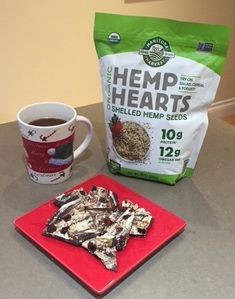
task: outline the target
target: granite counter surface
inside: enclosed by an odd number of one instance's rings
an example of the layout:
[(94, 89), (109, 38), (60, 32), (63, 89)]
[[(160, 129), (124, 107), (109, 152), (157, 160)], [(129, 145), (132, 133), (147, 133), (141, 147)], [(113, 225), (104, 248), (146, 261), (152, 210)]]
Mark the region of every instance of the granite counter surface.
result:
[[(154, 202), (180, 216), (187, 221), (187, 227), (184, 233), (179, 236), (158, 252), (114, 289), (103, 298), (110, 299), (143, 299), (162, 298), (186, 299), (193, 298), (229, 299), (235, 298), (235, 160), (235, 128), (218, 119), (210, 117), (208, 130), (193, 177), (189, 179), (183, 179), (174, 186), (170, 186), (149, 181), (113, 175), (108, 171), (105, 161), (105, 143), (103, 119), (103, 108), (101, 104), (96, 104), (77, 109), (80, 114), (90, 118), (94, 126), (95, 132), (92, 142), (88, 149), (79, 159), (74, 168), (73, 176), (66, 182), (51, 186), (36, 184), (29, 179), (24, 166), (21, 142), (16, 122), (7, 123), (0, 126), (0, 223), (1, 230), (0, 249), (0, 298), (13, 299), (65, 299), (80, 298), (85, 299), (93, 297), (87, 290), (14, 229), (13, 220), (58, 194), (78, 184), (99, 173), (105, 174), (134, 190)], [(81, 125), (80, 132), (75, 138), (78, 144), (85, 131)]]

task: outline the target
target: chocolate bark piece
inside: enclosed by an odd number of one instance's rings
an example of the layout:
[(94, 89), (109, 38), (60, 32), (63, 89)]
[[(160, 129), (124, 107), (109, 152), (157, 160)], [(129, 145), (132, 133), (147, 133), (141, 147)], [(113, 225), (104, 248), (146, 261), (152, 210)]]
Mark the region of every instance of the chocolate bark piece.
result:
[(128, 240), (130, 236), (130, 232), (132, 227), (135, 212), (130, 208), (128, 208), (123, 211), (119, 212), (118, 216), (114, 224), (108, 227), (107, 228), (106, 234), (112, 235), (113, 237), (113, 243), (118, 251), (123, 249), (127, 244)]
[(63, 193), (55, 197), (54, 204), (59, 207), (60, 207), (65, 204), (71, 202), (75, 200), (80, 199), (81, 202), (87, 199), (87, 195), (86, 191), (82, 188), (78, 188), (80, 189), (75, 189), (69, 192)]
[[(110, 219), (112, 209), (117, 205), (116, 199), (111, 192), (103, 188), (97, 187), (96, 192), (92, 193), (93, 197), (90, 195), (89, 199), (82, 188), (73, 191), (66, 195), (67, 198), (63, 197), (59, 198), (60, 202), (63, 203), (57, 212), (48, 223), (48, 224), (43, 233), (45, 235), (66, 241), (75, 245), (79, 245), (86, 240), (92, 238), (105, 232), (107, 227), (111, 225), (115, 220), (114, 216)], [(68, 202), (75, 193), (78, 198)], [(105, 205), (103, 205), (103, 200), (100, 195), (106, 196)]]
[(48, 223), (47, 227), (44, 229), (43, 233), (44, 235), (60, 239), (78, 246), (79, 245), (86, 240), (94, 237), (102, 233), (103, 228), (97, 228), (90, 213), (83, 205), (80, 201), (80, 199), (71, 202), (63, 205)]
[(92, 254), (99, 258), (106, 268), (113, 271), (117, 271), (117, 267), (118, 267), (117, 263), (116, 252), (123, 249), (126, 245), (129, 238), (129, 233), (131, 229), (134, 216), (134, 212), (129, 207), (123, 211), (115, 212), (115, 216), (111, 214), (109, 219), (116, 220), (112, 224), (106, 227), (106, 232), (101, 235), (95, 237), (95, 238), (87, 240), (81, 245), (88, 250)]
[(103, 209), (116, 210), (118, 205), (117, 195), (113, 192), (102, 187), (97, 186), (93, 186), (91, 190), (88, 194), (88, 199), (85, 204), (85, 206), (89, 209)]
[(105, 232), (107, 227), (111, 225), (114, 220), (109, 219), (111, 211), (117, 208), (117, 199), (113, 192), (100, 187), (93, 187), (91, 192), (87, 195), (83, 188), (76, 189), (70, 192), (57, 197), (55, 203), (60, 206), (59, 210), (49, 222), (43, 233), (45, 235), (66, 241), (76, 245), (80, 245), (85, 240), (92, 238)]
[(98, 236), (95, 238), (89, 239), (82, 243), (83, 247), (88, 250), (88, 252), (100, 259), (103, 264), (108, 270), (117, 271), (117, 267), (116, 249), (112, 244), (112, 235), (110, 240), (106, 235), (101, 235), (103, 236)]
[(75, 245), (84, 247), (92, 254), (101, 260), (106, 268), (113, 271), (117, 271), (117, 259), (116, 255), (117, 251), (121, 250), (127, 245), (130, 235), (141, 236), (145, 236), (153, 218), (149, 212), (128, 200), (123, 201), (121, 207), (118, 207), (118, 203), (117, 196), (111, 191), (99, 186), (93, 186), (88, 195), (83, 188), (75, 189), (72, 191), (61, 195), (56, 198), (56, 204), (60, 207), (56, 214), (51, 218), (43, 232), (44, 235), (65, 241)]
[(151, 213), (128, 200), (126, 200), (122, 202), (122, 207), (126, 208), (130, 208), (134, 210), (135, 212), (134, 218), (131, 230), (130, 231), (130, 235), (137, 236), (145, 236), (153, 220)]
[(88, 210), (90, 214), (93, 219), (94, 224), (98, 230), (103, 232), (104, 233), (110, 225), (111, 225), (115, 222), (115, 218), (112, 214), (112, 211), (108, 210), (96, 210), (90, 209)]

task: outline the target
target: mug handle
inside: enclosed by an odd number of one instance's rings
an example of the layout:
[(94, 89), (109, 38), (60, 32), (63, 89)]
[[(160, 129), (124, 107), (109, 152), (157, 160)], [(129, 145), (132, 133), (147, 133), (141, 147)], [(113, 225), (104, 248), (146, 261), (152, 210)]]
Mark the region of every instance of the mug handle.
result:
[(83, 116), (78, 115), (77, 117), (76, 115), (76, 120), (77, 122), (81, 122), (85, 124), (88, 130), (88, 131), (85, 138), (81, 144), (74, 152), (74, 159), (77, 159), (82, 152), (87, 148), (92, 138), (93, 134), (93, 127), (91, 122), (90, 121), (90, 120)]

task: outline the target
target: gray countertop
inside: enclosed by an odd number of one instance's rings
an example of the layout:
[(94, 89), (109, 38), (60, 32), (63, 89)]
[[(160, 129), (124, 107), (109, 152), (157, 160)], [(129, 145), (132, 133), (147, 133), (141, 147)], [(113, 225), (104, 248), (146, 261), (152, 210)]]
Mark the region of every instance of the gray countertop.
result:
[[(23, 162), (21, 142), (16, 122), (0, 125), (0, 225), (1, 229), (0, 248), (0, 298), (15, 299), (51, 299), (94, 298), (87, 290), (14, 229), (13, 220), (58, 194), (78, 184), (99, 173), (106, 174), (165, 208), (182, 217), (187, 223), (186, 231), (164, 247), (133, 273), (105, 296), (105, 298), (120, 299), (126, 298), (130, 299), (175, 298), (183, 299), (196, 298), (235, 298), (235, 128), (218, 119), (210, 117), (209, 127), (194, 174), (193, 179), (183, 179), (174, 186), (170, 186), (153, 182), (110, 174), (105, 163), (103, 112), (101, 103), (77, 109), (79, 113), (90, 118), (94, 126), (95, 132), (92, 142), (88, 149), (79, 159), (74, 168), (73, 176), (66, 182), (51, 186), (35, 184), (28, 178)], [(84, 133), (81, 125), (80, 136), (75, 135), (77, 144)]]

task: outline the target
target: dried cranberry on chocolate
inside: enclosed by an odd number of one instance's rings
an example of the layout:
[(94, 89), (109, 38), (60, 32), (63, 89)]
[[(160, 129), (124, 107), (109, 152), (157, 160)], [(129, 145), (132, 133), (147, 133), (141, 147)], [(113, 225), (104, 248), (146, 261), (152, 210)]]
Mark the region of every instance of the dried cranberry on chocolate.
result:
[(97, 248), (95, 244), (91, 242), (89, 242), (88, 245), (88, 251), (92, 253), (94, 253), (95, 252)]
[(57, 228), (56, 227), (54, 224), (50, 224), (47, 228), (47, 230), (50, 234), (51, 233), (55, 232)]
[(139, 233), (144, 234), (146, 233), (146, 230), (144, 229), (139, 228), (137, 229)]
[(92, 191), (93, 192), (97, 190), (97, 186), (92, 186), (91, 192)]
[(113, 224), (113, 222), (109, 217), (105, 217), (103, 221), (105, 225), (109, 226)]
[(107, 199), (103, 197), (100, 197), (100, 202), (105, 203), (107, 202)]
[(62, 219), (66, 222), (70, 220), (71, 220), (71, 216), (72, 215), (69, 214), (65, 215)]
[(64, 227), (59, 231), (63, 234), (67, 233), (68, 229), (70, 228), (67, 226), (68, 227)]
[(125, 242), (126, 238), (125, 237), (121, 235), (117, 240), (116, 248), (118, 251), (123, 249), (125, 245)]
[(129, 214), (125, 215), (123, 217), (124, 220), (128, 219), (131, 215)]

